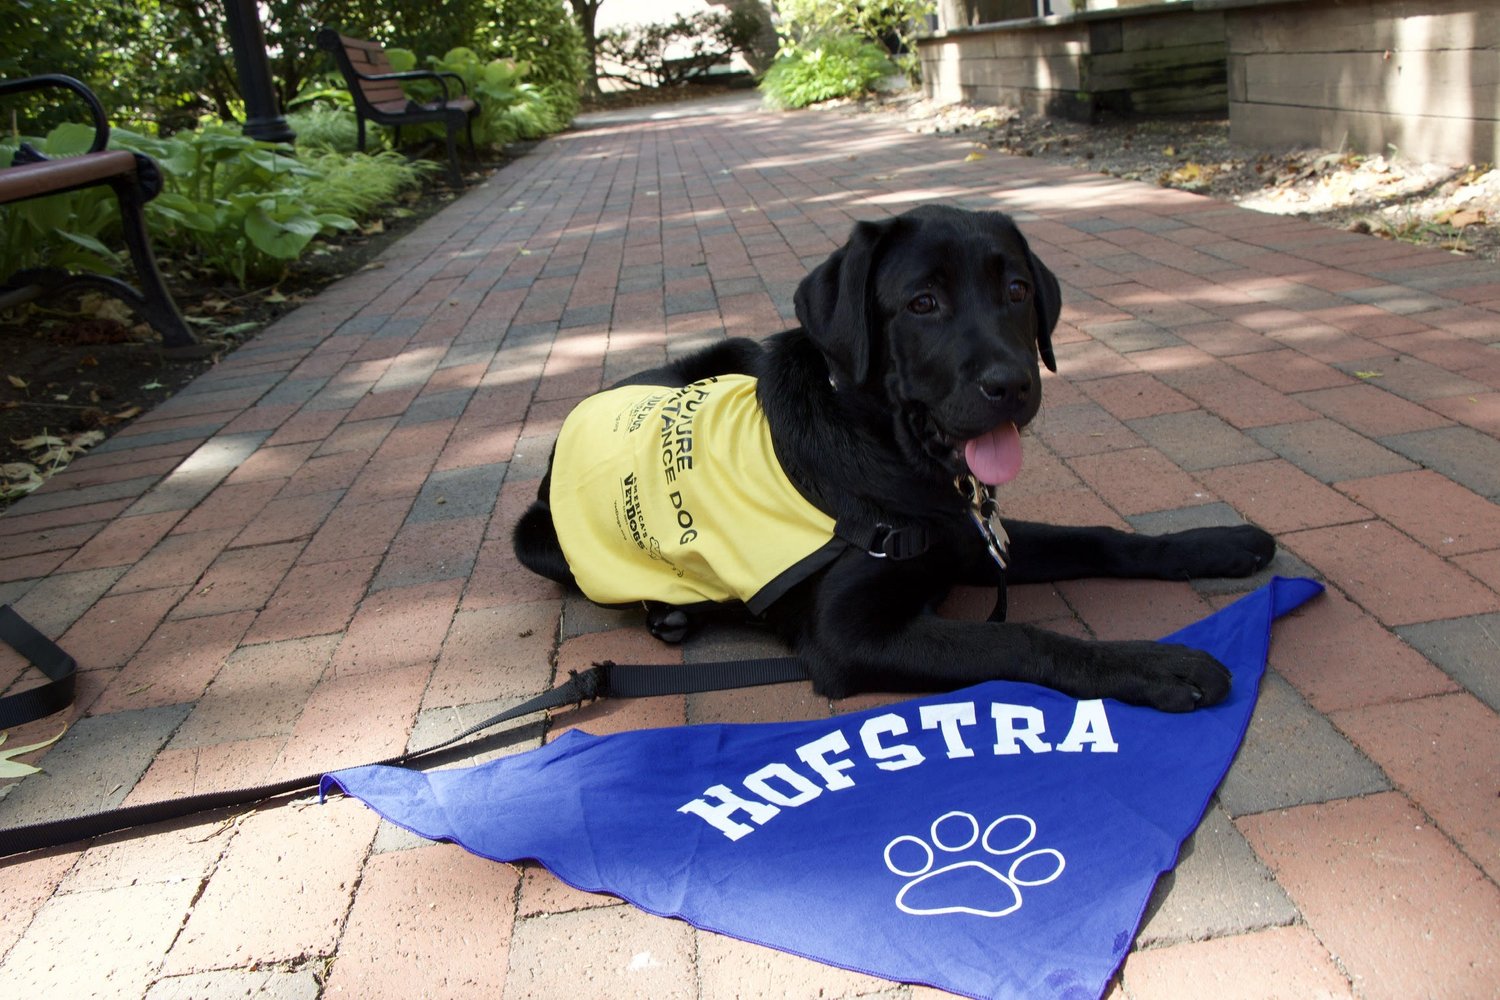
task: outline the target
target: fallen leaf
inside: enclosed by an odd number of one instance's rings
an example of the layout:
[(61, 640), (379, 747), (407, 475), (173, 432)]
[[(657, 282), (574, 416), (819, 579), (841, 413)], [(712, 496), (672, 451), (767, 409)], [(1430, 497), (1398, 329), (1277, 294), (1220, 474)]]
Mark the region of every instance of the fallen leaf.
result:
[(1456, 228), (1463, 228), (1470, 225), (1483, 225), (1487, 222), (1486, 213), (1482, 210), (1469, 209), (1456, 212), (1451, 215), (1447, 221), (1451, 225)]
[(28, 388), (28, 384), (25, 380), (13, 375), (7, 375), (7, 379), (13, 387), (23, 390)]
[(984, 153), (976, 150), (971, 152), (964, 158), (964, 162), (969, 162), (978, 161), (984, 159)]
[(1357, 378), (1364, 379), (1371, 379), (1383, 377), (1383, 373), (1376, 371), (1356, 371), (1353, 373)]
[(1212, 168), (1206, 168), (1195, 162), (1190, 161), (1167, 173), (1165, 179), (1168, 185), (1191, 189), (1201, 188), (1207, 184)]
[(66, 446), (51, 448), (37, 457), (36, 461), (39, 465), (56, 467), (67, 463), (77, 454), (77, 450)]
[[(0, 778), (19, 778), (38, 773), (41, 769), (13, 759), (30, 752), (47, 747), (56, 742), (68, 729), (65, 725), (54, 737), (38, 743), (18, 747), (8, 750), (0, 750)], [(0, 733), (0, 745), (5, 742), (8, 734)]]
[(80, 296), (80, 310), (84, 315), (99, 319), (111, 320), (128, 325), (134, 321), (134, 315), (128, 305), (118, 299), (91, 292)]
[(44, 484), (45, 480), (38, 475), (33, 475), (30, 479), (19, 482), (11, 482), (0, 485), (0, 498), (11, 500), (18, 499), (25, 496), (39, 488)]
[(40, 448), (44, 448), (60, 446), (65, 444), (63, 439), (53, 436), (43, 434), (24, 439), (11, 439), (13, 444), (26, 450), (34, 450)]

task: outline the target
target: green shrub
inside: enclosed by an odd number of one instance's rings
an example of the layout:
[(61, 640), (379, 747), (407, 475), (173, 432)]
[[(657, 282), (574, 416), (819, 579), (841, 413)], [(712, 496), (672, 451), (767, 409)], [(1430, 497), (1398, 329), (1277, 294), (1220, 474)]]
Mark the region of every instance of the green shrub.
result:
[(480, 43), (475, 47), (488, 54), (515, 60), (532, 68), (527, 79), (547, 91), (559, 114), (570, 120), (577, 111), (577, 96), (588, 66), (588, 51), (583, 44), (583, 34), (564, 0), (488, 0), (489, 21), (480, 32)]
[(863, 0), (775, 0), (778, 19), (777, 31), (781, 41), (781, 55), (825, 36), (850, 34), (880, 45), (885, 53), (893, 53), (896, 66), (914, 83), (920, 79), (920, 63), (916, 55), (915, 41), (928, 16), (937, 10), (934, 0), (886, 0), (880, 3), (870, 3)]
[[(244, 285), (277, 279), (317, 236), (354, 228), (356, 218), (370, 214), (434, 167), (388, 151), (371, 155), (309, 150), (300, 159), (290, 155), (290, 148), (247, 138), (234, 126), (211, 124), (167, 138), (151, 137), (120, 128), (112, 131), (112, 146), (147, 153), (161, 166), (164, 191), (147, 206), (149, 225), (159, 247)], [(108, 245), (119, 242), (119, 211), (113, 196), (107, 189), (96, 188), (4, 207), (0, 214), (0, 273), (43, 266), (108, 273), (120, 270), (124, 262)], [(86, 150), (93, 129), (70, 123), (31, 143), (47, 155), (66, 155)]]
[(461, 47), (449, 51), (442, 59), (428, 59), (436, 71), (457, 73), (464, 81), (470, 94), (480, 104), (481, 112), (475, 130), (477, 144), (497, 148), (517, 139), (534, 139), (559, 130), (567, 124), (547, 99), (542, 88), (526, 81), (532, 68), (528, 63), (505, 59), (482, 61), (473, 50)]
[(323, 211), (360, 219), (374, 215), (383, 206), (392, 204), (402, 192), (419, 184), (423, 174), (442, 172), (442, 166), (432, 161), (410, 160), (398, 152), (387, 150), (371, 154), (345, 153), (329, 150), (324, 152), (304, 151), (298, 159), (313, 170), (302, 191), (308, 202)]
[[(358, 132), (356, 118), (351, 108), (334, 106), (318, 103), (308, 103), (296, 110), (288, 112), (285, 117), (296, 136), (296, 144), (300, 150), (328, 150), (351, 154), (358, 150)], [(379, 149), (387, 131), (378, 127), (367, 127), (367, 148)]]
[(165, 189), (148, 207), (154, 232), (164, 243), (192, 257), (217, 272), (231, 276), (243, 287), (253, 282), (275, 280), (317, 235), (355, 228), (355, 220), (317, 204), (307, 194), (312, 181), (320, 176), (319, 170), (289, 155), (291, 148), (243, 136), (236, 126), (209, 124), (164, 140), (116, 129), (113, 134), (119, 146), (150, 154), (162, 168)]
[(588, 57), (582, 33), (565, 0), (488, 0), (487, 7), (489, 19), (478, 35), (477, 49), (491, 56), (506, 58), (529, 66), (527, 80), (539, 88), (557, 120), (566, 125), (578, 111), (582, 83), (586, 76)]
[[(105, 242), (119, 229), (119, 209), (111, 193), (106, 188), (94, 188), (68, 195), (56, 195), (0, 207), (0, 276), (8, 276), (27, 268), (50, 268), (106, 274), (116, 273), (124, 267), (124, 259)], [(10, 155), (0, 146), (0, 155)]]
[(762, 79), (761, 88), (770, 104), (783, 108), (799, 108), (830, 99), (859, 96), (872, 90), (877, 82), (895, 72), (896, 68), (881, 46), (852, 35), (828, 35), (807, 40), (794, 46), (785, 47)]

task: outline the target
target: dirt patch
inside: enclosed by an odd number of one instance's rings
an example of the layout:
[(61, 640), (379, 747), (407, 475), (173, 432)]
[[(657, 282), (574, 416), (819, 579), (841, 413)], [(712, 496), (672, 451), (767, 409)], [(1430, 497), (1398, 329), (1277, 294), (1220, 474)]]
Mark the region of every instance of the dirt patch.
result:
[(1500, 260), (1500, 171), (1485, 165), (1450, 165), (1318, 149), (1272, 150), (1247, 148), (1230, 142), (1228, 120), (1213, 118), (1107, 119), (1093, 125), (1028, 115), (1011, 108), (940, 104), (907, 94), (829, 106), (840, 113), (882, 116), (914, 131), (957, 135), (972, 141), (976, 150), (1050, 159), (1084, 170), (1187, 190), (1271, 214), (1294, 215), (1332, 227), (1436, 247), (1487, 260)]
[[(29, 492), (75, 457), (170, 396), (263, 328), (338, 278), (357, 271), (395, 241), (453, 200), (457, 194), (436, 178), (406, 194), (357, 231), (320, 240), (275, 285), (247, 290), (205, 275), (186, 260), (158, 258), (179, 308), (203, 343), (202, 356), (169, 358), (160, 351), (158, 337), (118, 300), (95, 292), (68, 293), (0, 311), (0, 509)], [(466, 165), (466, 183), (478, 183), (505, 160)]]

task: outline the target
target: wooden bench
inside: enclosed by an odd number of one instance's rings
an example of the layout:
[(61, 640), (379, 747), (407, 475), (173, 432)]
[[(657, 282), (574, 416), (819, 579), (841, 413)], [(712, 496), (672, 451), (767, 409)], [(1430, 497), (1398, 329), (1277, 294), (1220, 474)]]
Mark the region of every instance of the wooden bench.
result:
[[(471, 121), (480, 108), (469, 95), (461, 77), (454, 73), (419, 70), (395, 72), (380, 43), (347, 37), (326, 26), (316, 36), (318, 46), (331, 54), (353, 98), (358, 126), (358, 149), (365, 150), (365, 120), (394, 128), (394, 140), (399, 146), (401, 126), (436, 122), (444, 126), (451, 183), (456, 187), (464, 186), (457, 156), (455, 137), (460, 126), (465, 129), (471, 155), (475, 152)], [(402, 81), (435, 80), (442, 89), (442, 100), (419, 102), (407, 98)], [(447, 79), (456, 80), (461, 94), (450, 95)]]
[(0, 168), (0, 206), (105, 184), (114, 191), (119, 203), (125, 240), (141, 289), (113, 277), (47, 268), (28, 268), (8, 277), (0, 276), (0, 307), (18, 304), (64, 288), (82, 285), (99, 287), (125, 301), (159, 333), (166, 349), (195, 351), (198, 343), (169, 293), (151, 250), (144, 213), (144, 205), (162, 191), (160, 169), (149, 157), (127, 151), (106, 149), (110, 130), (103, 108), (95, 95), (80, 81), (57, 73), (0, 82), (0, 96), (52, 87), (70, 90), (80, 96), (89, 108), (95, 132), (90, 149), (83, 154), (52, 159), (23, 142), (8, 167)]

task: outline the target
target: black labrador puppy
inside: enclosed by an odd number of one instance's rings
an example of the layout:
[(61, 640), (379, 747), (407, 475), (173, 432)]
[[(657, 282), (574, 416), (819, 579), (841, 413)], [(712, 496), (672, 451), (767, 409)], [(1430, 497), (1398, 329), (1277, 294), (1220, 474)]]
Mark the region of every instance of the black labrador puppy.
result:
[[(1267, 565), (1276, 550), (1273, 537), (1253, 526), (1202, 528), (1152, 538), (1105, 527), (1057, 527), (998, 518), (992, 489), (1020, 471), (1020, 429), (1037, 414), (1041, 393), (1038, 359), (1056, 371), (1051, 338), (1060, 310), (1058, 283), (1004, 214), (925, 205), (890, 220), (857, 223), (847, 243), (803, 280), (794, 298), (801, 327), (758, 342), (733, 339), (590, 397), (567, 417), (537, 501), (516, 525), (513, 541), (521, 564), (607, 605), (645, 602), (652, 633), (671, 642), (686, 636), (697, 609), (738, 602), (773, 623), (809, 668), (816, 691), (833, 699), (862, 691), (942, 691), (993, 678), (1035, 682), (1081, 698), (1109, 697), (1176, 712), (1218, 702), (1228, 693), (1229, 674), (1213, 657), (1190, 648), (1147, 641), (1086, 641), (1003, 620), (1004, 585), (1098, 576), (1173, 579), (1249, 575)], [(989, 622), (946, 620), (932, 610), (955, 583), (996, 586), (1001, 597)]]

